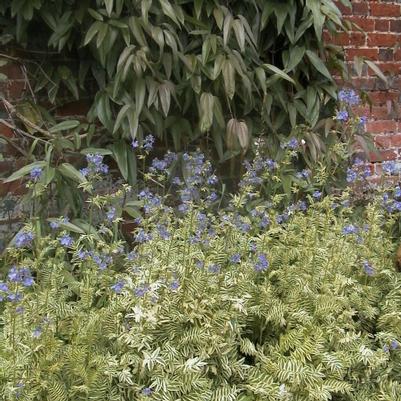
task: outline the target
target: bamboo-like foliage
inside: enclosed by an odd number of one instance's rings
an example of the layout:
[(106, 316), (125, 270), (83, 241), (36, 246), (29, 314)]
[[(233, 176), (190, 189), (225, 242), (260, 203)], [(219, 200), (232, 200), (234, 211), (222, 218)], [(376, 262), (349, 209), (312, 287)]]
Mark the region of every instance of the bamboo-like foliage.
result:
[[(13, 39), (30, 51), (32, 71), (36, 79), (36, 90), (46, 90), (50, 101), (54, 103), (61, 97), (63, 88), (77, 98), (88, 93), (89, 81), (95, 84), (95, 98), (89, 116), (99, 120), (113, 138), (135, 138), (150, 133), (155, 133), (177, 149), (185, 147), (192, 142), (213, 141), (220, 159), (231, 156), (235, 150), (224, 144), (224, 137), (227, 124), (231, 119), (239, 129), (233, 134), (238, 137), (241, 147), (246, 150), (251, 137), (289, 132), (299, 122), (314, 127), (321, 116), (322, 107), (336, 97), (335, 85), (329, 69), (343, 73), (345, 69), (339, 48), (323, 41), (323, 31), (336, 32), (345, 29), (340, 11), (333, 0), (257, 0), (253, 1), (181, 0), (79, 0), (33, 1), (7, 0), (0, 5), (3, 27), (0, 39), (6, 43)], [(55, 59), (42, 56), (45, 51), (60, 53), (63, 57)], [(349, 5), (349, 0), (341, 0), (343, 4)]]
[[(249, 186), (245, 186), (228, 207), (215, 214), (207, 210), (204, 203), (189, 203), (186, 213), (179, 214), (162, 204), (154, 203), (135, 232), (137, 244), (133, 252), (125, 253), (125, 245), (105, 223), (95, 232), (76, 234), (72, 243), (62, 230), (76, 228), (72, 223), (60, 223), (59, 230), (41, 238), (37, 230), (34, 242), (28, 238), (22, 246), (9, 248), (4, 263), (29, 268), (36, 283), (25, 282), (25, 288), (12, 275), (5, 279), (11, 292), (20, 291), (24, 298), (17, 302), (5, 300), (1, 316), (0, 343), (0, 397), (5, 400), (58, 401), (121, 401), (150, 399), (160, 401), (269, 401), (278, 400), (397, 401), (401, 392), (401, 316), (401, 280), (392, 263), (393, 246), (387, 230), (392, 221), (376, 200), (366, 207), (359, 225), (352, 221), (353, 209), (346, 205), (347, 193), (340, 198), (310, 199), (308, 211), (293, 207), (284, 224), (274, 206), (263, 211), (271, 224), (260, 227), (259, 215), (263, 202), (247, 213), (249, 197), (258, 198), (258, 193), (251, 194)], [(93, 204), (102, 205), (98, 197)]]

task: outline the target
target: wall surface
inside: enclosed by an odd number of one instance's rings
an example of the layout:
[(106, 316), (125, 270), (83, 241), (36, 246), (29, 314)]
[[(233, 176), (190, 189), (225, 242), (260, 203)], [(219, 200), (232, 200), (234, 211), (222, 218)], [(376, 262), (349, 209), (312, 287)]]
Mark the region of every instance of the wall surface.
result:
[(369, 118), (367, 128), (368, 132), (374, 133), (375, 143), (380, 152), (370, 154), (370, 162), (375, 173), (380, 176), (381, 170), (381, 162), (387, 160), (401, 160), (401, 124), (399, 107), (401, 99), (401, 0), (395, 1), (382, 0), (370, 1), (359, 1), (351, 0), (352, 8), (347, 8), (339, 4), (339, 6), (345, 17), (360, 27), (363, 32), (354, 27), (351, 33), (341, 33), (333, 38), (327, 38), (344, 47), (347, 60), (352, 63), (355, 56), (365, 57), (378, 65), (387, 78), (387, 84), (375, 75), (374, 71), (367, 67), (363, 69), (361, 78), (354, 71), (352, 82), (355, 87), (367, 92), (372, 102), (371, 107), (367, 106), (359, 110), (360, 115), (365, 115)]

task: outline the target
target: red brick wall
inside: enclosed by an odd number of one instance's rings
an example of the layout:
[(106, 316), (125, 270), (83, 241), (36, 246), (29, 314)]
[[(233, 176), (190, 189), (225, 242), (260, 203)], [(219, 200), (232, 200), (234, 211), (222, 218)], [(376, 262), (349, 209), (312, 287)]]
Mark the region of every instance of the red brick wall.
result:
[(347, 60), (352, 63), (355, 56), (365, 57), (376, 63), (387, 77), (387, 84), (377, 77), (373, 71), (365, 65), (360, 78), (354, 71), (352, 81), (355, 87), (367, 92), (372, 102), (371, 107), (360, 108), (359, 113), (368, 116), (367, 130), (374, 135), (376, 145), (379, 150), (378, 154), (371, 154), (370, 159), (377, 175), (381, 173), (380, 165), (383, 160), (401, 160), (401, 124), (399, 106), (401, 98), (401, 0), (351, 0), (352, 8), (347, 8), (339, 4), (340, 8), (346, 18), (359, 26), (364, 32), (359, 31), (354, 27), (350, 33), (341, 33), (333, 40), (338, 44), (344, 47)]

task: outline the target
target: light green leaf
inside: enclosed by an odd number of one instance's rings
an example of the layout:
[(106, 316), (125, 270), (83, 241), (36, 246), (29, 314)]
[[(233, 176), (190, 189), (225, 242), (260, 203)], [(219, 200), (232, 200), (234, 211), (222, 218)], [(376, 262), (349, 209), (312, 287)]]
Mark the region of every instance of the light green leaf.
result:
[(116, 143), (112, 146), (113, 156), (117, 163), (120, 171), (125, 180), (129, 179), (128, 178), (128, 164), (126, 148), (124, 143), (122, 142), (118, 142), (120, 143)]
[(85, 154), (93, 154), (108, 155), (112, 155), (113, 153), (110, 149), (102, 148), (98, 148), (90, 147), (88, 148), (82, 149), (80, 153)]
[(49, 132), (53, 133), (61, 131), (68, 130), (78, 127), (80, 123), (78, 120), (67, 120), (57, 124), (49, 129)]
[(320, 73), (330, 80), (333, 80), (331, 75), (327, 68), (323, 62), (317, 55), (316, 53), (310, 50), (306, 50), (306, 54), (313, 65)]
[(213, 123), (214, 100), (214, 96), (210, 93), (202, 93), (200, 100), (200, 129), (202, 133), (209, 131)]
[(295, 84), (295, 82), (290, 76), (280, 69), (273, 65), (269, 64), (263, 64), (264, 67), (273, 72), (278, 76), (294, 84)]
[(373, 62), (369, 60), (364, 60), (364, 61), (368, 67), (370, 67), (376, 75), (386, 83), (387, 83), (387, 79), (386, 77), (377, 65)]
[(27, 165), (23, 167), (15, 172), (10, 176), (3, 181), (5, 183), (14, 181), (21, 178), (26, 175), (30, 173), (32, 169), (38, 167), (42, 168), (46, 166), (46, 162), (42, 161), (38, 161)]
[(77, 182), (82, 183), (87, 181), (85, 177), (72, 165), (69, 163), (62, 163), (59, 167), (58, 165), (57, 171), (61, 173), (64, 177), (72, 179), (72, 180)]
[(231, 100), (234, 96), (235, 92), (235, 70), (229, 59), (225, 59), (222, 66), (223, 77), (225, 89), (227, 95)]
[(288, 72), (293, 70), (301, 61), (304, 56), (305, 52), (305, 48), (302, 46), (295, 46), (290, 48), (288, 62), (285, 69)]
[(90, 42), (98, 32), (101, 26), (100, 22), (98, 21), (97, 21), (93, 23), (87, 32), (87, 33), (84, 40), (84, 46), (85, 46)]

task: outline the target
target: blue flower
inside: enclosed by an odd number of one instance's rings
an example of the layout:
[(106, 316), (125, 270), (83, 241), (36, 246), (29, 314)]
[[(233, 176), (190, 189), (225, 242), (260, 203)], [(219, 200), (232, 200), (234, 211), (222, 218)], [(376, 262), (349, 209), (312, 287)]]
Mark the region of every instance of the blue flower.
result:
[(370, 265), (368, 261), (364, 261), (363, 263), (363, 267), (365, 272), (368, 276), (373, 276), (374, 274), (374, 268)]
[(367, 122), (368, 118), (365, 116), (360, 116), (358, 119), (358, 126), (361, 128), (363, 128)]
[(235, 254), (230, 257), (230, 262), (237, 264), (240, 263), (241, 259), (241, 255), (238, 253)]
[(148, 241), (152, 239), (152, 238), (151, 234), (146, 233), (141, 227), (137, 233), (135, 237), (135, 241), (139, 243), (143, 243)]
[(344, 122), (348, 120), (349, 116), (348, 112), (345, 110), (341, 110), (337, 112), (336, 116), (336, 120)]
[(318, 191), (316, 191), (312, 194), (313, 198), (317, 199), (321, 198), (322, 194), (322, 192)]
[(32, 333), (32, 335), (34, 338), (38, 338), (40, 337), (42, 333), (42, 329), (39, 327), (38, 327), (34, 329)]
[(310, 171), (306, 169), (304, 169), (301, 171), (296, 173), (296, 177), (300, 179), (307, 179), (310, 175)]
[(55, 221), (51, 221), (49, 224), (50, 228), (54, 230), (59, 228), (60, 224), (59, 222)]
[(32, 231), (24, 231), (17, 233), (17, 235), (15, 237), (15, 244), (17, 248), (21, 248), (23, 247), (30, 246), (34, 238), (34, 235)]
[(166, 226), (160, 224), (156, 226), (159, 234), (162, 239), (167, 240), (171, 238), (170, 234), (167, 229)]
[(7, 295), (7, 299), (8, 299), (12, 302), (18, 302), (22, 300), (23, 296), (20, 292), (16, 292), (14, 293), (10, 293)]
[(254, 268), (256, 269), (254, 270), (258, 272), (266, 270), (269, 266), (269, 262), (265, 254), (259, 254), (257, 258), (257, 261)]
[(36, 181), (41, 177), (43, 172), (42, 168), (38, 167), (33, 167), (30, 172), (30, 176), (31, 180)]
[(398, 169), (397, 168), (396, 163), (393, 161), (386, 161), (382, 163), (382, 168), (385, 173), (389, 175), (392, 175), (396, 173)]
[(170, 288), (174, 291), (176, 291), (179, 287), (180, 285), (179, 280), (176, 279), (172, 281), (170, 285)]
[(108, 221), (112, 222), (116, 217), (116, 209), (115, 207), (111, 207), (107, 210), (106, 215), (106, 217)]
[(148, 292), (149, 288), (147, 285), (145, 285), (143, 286), (137, 287), (134, 291), (135, 296), (140, 297), (142, 297)]
[(220, 271), (220, 266), (219, 266), (216, 264), (211, 264), (210, 266), (209, 264), (208, 271), (211, 273), (219, 273)]
[(140, 143), (136, 140), (134, 140), (131, 142), (131, 146), (133, 149), (138, 148), (139, 144)]
[(358, 175), (356, 171), (351, 168), (348, 168), (347, 171), (347, 175), (346, 179), (348, 183), (354, 182), (357, 179)]
[(125, 285), (125, 282), (121, 280), (122, 281), (119, 281), (113, 285), (112, 284), (111, 288), (116, 294), (120, 294)]
[(297, 148), (299, 145), (299, 143), (297, 139), (295, 138), (291, 138), (287, 144), (286, 145), (288, 148), (293, 150)]
[(5, 283), (4, 282), (0, 282), (0, 291), (4, 292), (8, 292), (9, 290), (8, 285)]
[(342, 231), (343, 234), (345, 235), (354, 234), (358, 233), (359, 229), (355, 226), (351, 224), (349, 225), (344, 227)]
[(350, 89), (344, 89), (339, 92), (338, 97), (339, 101), (340, 101), (349, 105), (350, 106), (354, 106), (359, 104), (360, 102), (360, 98), (359, 96), (354, 90)]
[(65, 247), (71, 247), (73, 245), (74, 241), (70, 235), (68, 234), (63, 234), (59, 239), (60, 244)]
[(147, 135), (144, 139), (143, 144), (143, 148), (148, 151), (150, 151), (153, 147), (155, 140), (154, 136), (152, 135)]
[(142, 391), (142, 394), (145, 396), (150, 396), (152, 394), (153, 390), (149, 387), (145, 387)]
[(394, 195), (395, 197), (400, 198), (401, 196), (401, 189), (398, 185), (394, 190)]
[(399, 343), (395, 340), (392, 340), (390, 344), (390, 349), (393, 350), (397, 349), (399, 347)]

